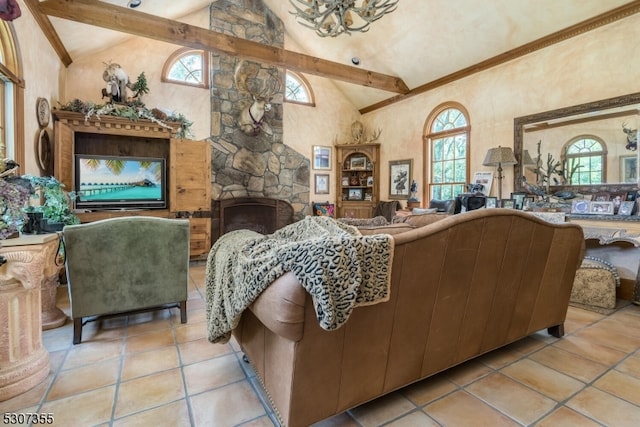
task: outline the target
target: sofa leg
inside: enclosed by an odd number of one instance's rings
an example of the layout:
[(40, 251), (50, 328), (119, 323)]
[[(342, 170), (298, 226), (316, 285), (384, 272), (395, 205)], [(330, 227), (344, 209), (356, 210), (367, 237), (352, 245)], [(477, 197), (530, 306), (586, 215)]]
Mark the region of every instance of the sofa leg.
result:
[(549, 334), (557, 338), (561, 338), (564, 334), (564, 323), (561, 323), (561, 324), (550, 327), (547, 329)]
[(82, 318), (74, 318), (73, 321), (73, 344), (75, 345), (80, 343), (81, 341), (83, 323), (82, 322)]
[(186, 301), (180, 301), (180, 307), (181, 323), (183, 324), (187, 323), (187, 316)]

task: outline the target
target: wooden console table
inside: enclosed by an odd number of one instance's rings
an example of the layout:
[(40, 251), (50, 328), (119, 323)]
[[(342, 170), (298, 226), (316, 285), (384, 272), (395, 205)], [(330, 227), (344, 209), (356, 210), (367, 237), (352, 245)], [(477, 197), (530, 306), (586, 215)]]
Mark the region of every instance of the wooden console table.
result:
[(567, 215), (567, 220), (573, 223), (579, 224), (583, 229), (585, 235), (585, 239), (597, 239), (601, 245), (607, 245), (612, 243), (621, 242), (629, 243), (636, 247), (640, 247), (640, 217), (635, 216), (627, 217), (592, 215)]
[(0, 340), (3, 344), (0, 349), (0, 401), (7, 400), (32, 388), (46, 378), (49, 372), (49, 355), (42, 343), (43, 320), (49, 324), (58, 326), (66, 320), (65, 314), (55, 306), (55, 295), (59, 268), (55, 262), (59, 241), (57, 233), (25, 236), (1, 241), (0, 253), (7, 262), (0, 267)]

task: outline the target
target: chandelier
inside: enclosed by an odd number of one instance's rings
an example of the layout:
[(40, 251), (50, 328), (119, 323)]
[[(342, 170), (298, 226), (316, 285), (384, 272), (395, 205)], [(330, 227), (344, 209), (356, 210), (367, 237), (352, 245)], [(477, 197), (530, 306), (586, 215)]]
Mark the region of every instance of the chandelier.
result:
[(301, 7), (297, 6), (294, 0), (289, 0), (296, 11), (289, 12), (296, 16), (301, 25), (314, 29), (320, 37), (335, 36), (356, 31), (367, 32), (370, 24), (388, 13), (395, 11), (399, 0), (295, 0)]

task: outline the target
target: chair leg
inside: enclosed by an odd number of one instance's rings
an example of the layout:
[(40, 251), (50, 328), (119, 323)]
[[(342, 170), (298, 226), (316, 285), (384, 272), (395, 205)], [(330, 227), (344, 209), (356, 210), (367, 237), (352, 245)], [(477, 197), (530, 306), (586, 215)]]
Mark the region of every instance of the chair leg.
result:
[(73, 344), (79, 344), (81, 341), (83, 323), (82, 322), (82, 318), (74, 318), (73, 321), (74, 322), (73, 327)]
[(187, 323), (187, 317), (186, 300), (184, 301), (180, 301), (180, 308), (181, 322), (182, 324)]

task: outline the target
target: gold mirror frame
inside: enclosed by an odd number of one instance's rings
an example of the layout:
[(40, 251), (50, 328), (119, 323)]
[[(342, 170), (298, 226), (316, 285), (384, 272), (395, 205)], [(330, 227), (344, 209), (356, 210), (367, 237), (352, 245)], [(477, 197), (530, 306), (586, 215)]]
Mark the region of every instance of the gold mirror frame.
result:
[[(551, 120), (567, 117), (580, 114), (589, 113), (640, 103), (640, 92), (630, 94), (553, 110), (515, 118), (514, 121), (514, 153), (518, 162), (514, 167), (514, 187), (515, 191), (524, 191), (521, 179), (523, 172), (522, 160), (524, 147), (523, 139), (524, 135), (524, 126), (542, 121)], [(569, 189), (575, 192), (585, 194), (606, 191), (612, 192), (638, 190), (638, 183), (612, 183), (608, 184), (577, 186), (551, 186), (552, 192), (565, 189)]]

